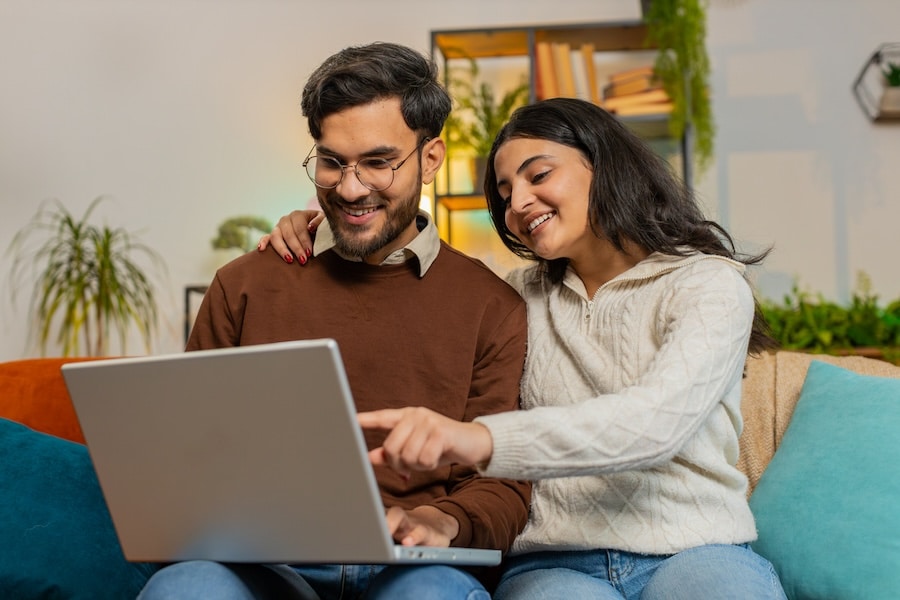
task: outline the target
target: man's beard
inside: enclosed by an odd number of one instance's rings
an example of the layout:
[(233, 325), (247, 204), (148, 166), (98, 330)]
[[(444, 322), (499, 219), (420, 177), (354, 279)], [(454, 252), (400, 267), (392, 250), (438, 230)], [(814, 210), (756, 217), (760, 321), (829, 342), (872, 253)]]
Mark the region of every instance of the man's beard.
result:
[(387, 206), (378, 209), (386, 212), (384, 223), (374, 236), (363, 235), (370, 231), (370, 226), (353, 226), (335, 215), (341, 208), (341, 199), (336, 193), (330, 192), (321, 206), (329, 223), (334, 239), (336, 251), (345, 256), (363, 259), (376, 253), (396, 239), (416, 218), (418, 211), (418, 202), (417, 197), (402, 200), (396, 199)]

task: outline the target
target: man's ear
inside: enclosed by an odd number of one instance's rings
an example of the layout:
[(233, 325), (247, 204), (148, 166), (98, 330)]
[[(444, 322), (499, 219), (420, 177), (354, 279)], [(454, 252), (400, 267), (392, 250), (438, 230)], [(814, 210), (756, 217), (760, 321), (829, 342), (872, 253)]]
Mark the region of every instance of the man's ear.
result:
[(424, 144), (422, 152), (422, 178), (423, 184), (428, 185), (433, 181), (436, 173), (440, 168), (445, 157), (446, 151), (446, 146), (444, 140), (440, 138), (434, 138)]

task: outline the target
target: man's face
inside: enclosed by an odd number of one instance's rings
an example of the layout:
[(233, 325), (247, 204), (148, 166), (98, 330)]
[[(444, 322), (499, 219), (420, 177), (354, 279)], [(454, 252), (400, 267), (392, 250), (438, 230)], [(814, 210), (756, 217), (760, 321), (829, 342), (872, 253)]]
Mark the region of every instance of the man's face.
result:
[(350, 108), (328, 116), (322, 121), (322, 137), (317, 140), (314, 155), (334, 158), (344, 165), (354, 165), (360, 160), (368, 158), (385, 158), (393, 167), (409, 156), (400, 168), (393, 171), (393, 183), (382, 191), (373, 191), (361, 183), (352, 167), (345, 169), (340, 183), (332, 189), (317, 188), (318, 199), (333, 232), (337, 249), (346, 255), (358, 257), (372, 264), (379, 264), (392, 252), (408, 244), (418, 234), (415, 222), (424, 177), (429, 182), (444, 155), (441, 151), (435, 167), (432, 147), (442, 145), (438, 139), (423, 144), (422, 161), (415, 150), (420, 140), (403, 119), (398, 98), (378, 99), (370, 104)]

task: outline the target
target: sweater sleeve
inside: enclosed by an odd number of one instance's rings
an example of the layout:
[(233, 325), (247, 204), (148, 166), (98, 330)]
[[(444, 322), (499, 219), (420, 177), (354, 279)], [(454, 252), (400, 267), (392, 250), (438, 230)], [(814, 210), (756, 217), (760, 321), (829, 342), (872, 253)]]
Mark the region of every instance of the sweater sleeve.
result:
[(218, 272), (207, 290), (201, 303), (186, 346), (186, 351), (227, 347), (239, 346), (238, 328), (235, 323), (235, 319), (240, 319), (240, 315), (233, 314), (228, 302), (223, 283)]
[[(531, 484), (527, 481), (480, 476), (472, 467), (455, 466), (451, 469), (447, 497), (434, 500), (433, 505), (456, 518), (460, 527), (458, 536), (453, 540), (452, 545), (507, 550), (527, 522), (530, 502)], [(485, 415), (518, 411), (518, 390), (524, 362), (526, 340), (525, 307), (520, 301), (494, 325), (483, 332), (483, 350), (476, 359), (471, 380), (469, 397), (464, 420), (469, 421)]]
[[(644, 367), (635, 384), (616, 393), (604, 394), (563, 406), (554, 406), (549, 401), (535, 408), (517, 413), (480, 417), (478, 421), (490, 428), (494, 445), (493, 457), (482, 473), (491, 476), (536, 479), (603, 474), (620, 471), (651, 468), (671, 460), (694, 434), (731, 389), (739, 384), (753, 318), (754, 304), (749, 285), (735, 269), (696, 269), (672, 282), (660, 319), (664, 325), (658, 348), (652, 356), (643, 361)], [(589, 345), (578, 348), (581, 364), (590, 364)], [(559, 332), (571, 336), (583, 335), (572, 325), (571, 331)], [(656, 310), (655, 306), (643, 306), (641, 310)]]

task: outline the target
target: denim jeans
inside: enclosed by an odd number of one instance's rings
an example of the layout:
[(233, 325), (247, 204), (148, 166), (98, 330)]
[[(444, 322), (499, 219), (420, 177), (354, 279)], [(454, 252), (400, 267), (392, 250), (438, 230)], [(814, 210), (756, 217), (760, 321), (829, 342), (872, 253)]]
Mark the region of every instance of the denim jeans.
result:
[(277, 565), (225, 564), (208, 561), (190, 561), (171, 565), (152, 575), (137, 600), (215, 599), (220, 600), (387, 600), (489, 600), (490, 596), (478, 580), (466, 571), (443, 565), (402, 566), (362, 565)]
[(786, 599), (776, 573), (769, 562), (755, 553), (746, 545), (708, 545), (689, 549), (673, 555), (647, 555), (607, 550), (537, 552), (508, 558), (499, 584), (494, 594), (494, 600), (540, 600), (584, 598), (595, 600), (743, 600)]

